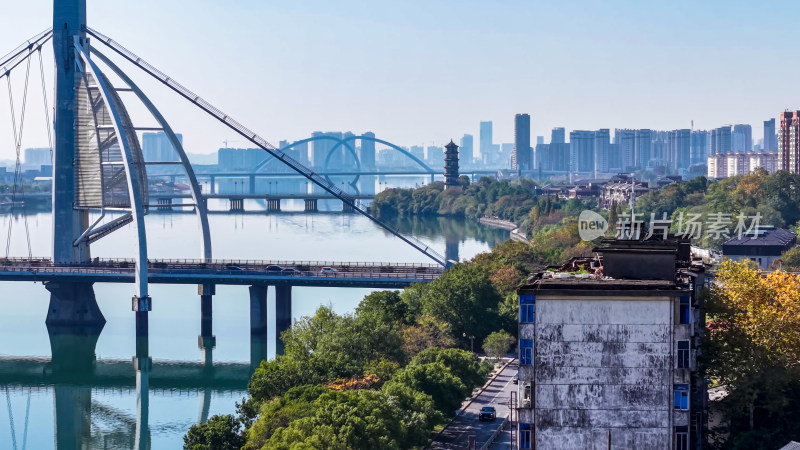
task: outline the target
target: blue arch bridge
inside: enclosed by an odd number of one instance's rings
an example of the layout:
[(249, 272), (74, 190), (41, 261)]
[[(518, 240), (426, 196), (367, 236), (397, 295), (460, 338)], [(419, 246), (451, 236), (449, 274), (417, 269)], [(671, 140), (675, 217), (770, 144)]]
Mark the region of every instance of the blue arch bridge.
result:
[[(266, 357), (268, 287), (275, 287), (277, 335), (291, 326), (291, 298), (292, 286), (395, 288), (436, 279), (451, 262), (428, 245), (400, 233), (370, 214), (359, 195), (348, 192), (331, 181), (331, 173), (317, 173), (290, 156), (290, 148), (280, 149), (107, 36), (87, 26), (85, 0), (54, 0), (53, 27), (35, 36), (0, 60), (0, 80), (24, 73), (25, 83), (22, 105), (27, 97), (31, 65), (42, 67), (42, 48), (51, 44), (55, 55), (54, 115), (51, 122), (47, 91), (42, 74), (45, 120), (53, 152), (53, 245), (51, 258), (37, 258), (29, 257), (0, 259), (0, 281), (41, 281), (51, 294), (46, 319), (53, 352), (52, 360), (0, 358), (0, 384), (23, 386), (56, 385), (56, 415), (59, 422), (81, 428), (79, 412), (68, 408), (91, 408), (90, 391), (74, 376), (76, 367), (92, 366), (95, 380), (111, 389), (135, 389), (138, 403), (134, 448), (149, 448), (147, 413), (150, 389), (171, 389), (179, 382), (198, 389), (243, 389), (252, 368)], [(362, 214), (424, 255), (430, 264), (366, 263), (317, 261), (246, 261), (214, 259), (209, 228), (207, 198), (175, 132), (149, 97), (115, 61), (123, 61), (164, 85), (173, 92), (268, 154), (268, 158), (251, 172), (254, 178), (268, 172), (291, 173), (313, 185), (316, 193), (340, 201), (351, 212)], [(201, 308), (199, 344), (205, 355), (205, 363), (161, 366), (149, 358), (148, 317), (154, 301), (147, 290), (151, 283), (197, 284)], [(149, 259), (144, 215), (166, 203), (165, 196), (151, 190), (147, 169), (168, 164), (189, 181), (188, 201), (170, 207), (189, 208), (196, 215), (202, 237), (196, 260), (159, 260)], [(251, 364), (217, 366), (210, 360), (215, 341), (212, 329), (212, 299), (217, 285), (249, 285), (251, 345)], [(132, 308), (137, 336), (131, 373), (130, 363), (94, 360), (95, 341), (106, 322), (94, 296), (93, 283), (127, 283), (133, 285)], [(132, 259), (93, 259), (91, 244), (131, 223), (139, 245)], [(142, 154), (139, 131), (163, 130), (175, 150), (175, 161), (148, 161)], [(337, 140), (326, 158), (326, 165), (340, 148), (352, 154), (354, 139), (370, 139), (404, 153), (417, 163), (419, 173), (434, 176), (431, 168), (399, 147), (367, 135)], [(10, 95), (17, 160), (16, 182), (20, 175), (19, 162), (25, 107), (15, 109)], [(158, 127), (137, 126), (128, 111), (132, 103), (148, 114)], [(65, 425), (64, 438), (56, 437), (60, 448), (75, 448), (69, 425)], [(14, 190), (12, 205), (25, 194)], [(356, 178), (365, 172), (359, 164), (353, 174)], [(100, 214), (96, 221), (90, 221), (90, 213)]]

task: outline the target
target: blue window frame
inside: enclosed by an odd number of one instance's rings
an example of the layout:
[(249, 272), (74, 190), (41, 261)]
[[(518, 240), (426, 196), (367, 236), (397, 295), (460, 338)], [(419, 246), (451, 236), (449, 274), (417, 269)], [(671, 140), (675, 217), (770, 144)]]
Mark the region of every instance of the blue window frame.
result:
[(532, 449), (531, 428), (531, 424), (521, 423), (519, 425), (519, 449)]
[(535, 304), (520, 304), (520, 323), (535, 323)]
[(689, 324), (691, 321), (691, 313), (690, 300), (688, 296), (680, 296), (679, 317), (679, 324)]
[(520, 365), (528, 365), (532, 364), (533, 339), (519, 339), (520, 353)]
[(520, 323), (535, 323), (535, 295), (519, 295), (520, 311)]
[(689, 384), (675, 384), (674, 387), (674, 410), (689, 410)]

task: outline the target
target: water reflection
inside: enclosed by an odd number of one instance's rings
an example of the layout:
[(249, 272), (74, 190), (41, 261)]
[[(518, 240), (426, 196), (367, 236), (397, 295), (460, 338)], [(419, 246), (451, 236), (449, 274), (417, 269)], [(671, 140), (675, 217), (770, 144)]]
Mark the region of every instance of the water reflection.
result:
[[(201, 336), (199, 341), (203, 355), (202, 362), (153, 361), (144, 351), (149, 348), (147, 337), (139, 337), (136, 347), (139, 353), (130, 360), (97, 359), (95, 351), (100, 335), (96, 328), (61, 327), (49, 331), (52, 358), (0, 357), (0, 384), (11, 390), (52, 389), (54, 410), (55, 446), (58, 450), (93, 448), (126, 448), (151, 449), (151, 430), (149, 424), (151, 396), (169, 397), (192, 392), (198, 400), (198, 421), (207, 421), (212, 397), (217, 391), (243, 393), (250, 377), (251, 364), (214, 363), (212, 356), (213, 343)], [(136, 398), (135, 416), (93, 399), (93, 392), (132, 391)], [(12, 437), (20, 436), (27, 431), (19, 429)], [(267, 342), (255, 342), (259, 349), (265, 347)], [(28, 417), (24, 421), (27, 428)]]

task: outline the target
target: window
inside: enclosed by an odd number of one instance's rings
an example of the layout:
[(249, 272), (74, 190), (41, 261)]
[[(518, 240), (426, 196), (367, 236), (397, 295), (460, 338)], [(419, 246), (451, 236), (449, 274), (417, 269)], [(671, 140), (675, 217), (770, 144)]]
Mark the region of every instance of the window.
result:
[(687, 296), (680, 297), (679, 316), (679, 324), (689, 324), (691, 321), (691, 315), (690, 298)]
[(676, 426), (675, 429), (675, 450), (689, 450), (689, 436), (688, 431), (686, 426)]
[(519, 295), (520, 307), (520, 323), (535, 323), (535, 296), (531, 295)]
[(519, 339), (520, 347), (520, 365), (528, 365), (532, 364), (533, 339)]
[(677, 368), (684, 369), (689, 369), (690, 365), (689, 340), (682, 340), (678, 341), (677, 362)]
[(684, 411), (689, 409), (689, 384), (675, 384), (674, 387), (674, 409), (677, 410), (684, 410)]
[(519, 440), (520, 438), (519, 447), (521, 449), (532, 449), (531, 434), (531, 424), (521, 423), (519, 425)]

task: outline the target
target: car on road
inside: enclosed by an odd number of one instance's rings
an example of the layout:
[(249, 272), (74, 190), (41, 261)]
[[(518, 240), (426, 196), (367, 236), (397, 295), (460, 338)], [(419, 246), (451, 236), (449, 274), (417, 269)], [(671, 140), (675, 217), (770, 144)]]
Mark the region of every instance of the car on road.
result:
[(302, 274), (303, 273), (296, 269), (292, 268), (286, 268), (281, 271), (281, 275), (291, 276), (295, 276), (302, 275)]
[(480, 409), (479, 415), (479, 421), (491, 421), (495, 420), (496, 416), (496, 409), (491, 406), (485, 406)]
[(336, 273), (337, 271), (337, 270), (331, 267), (329, 267), (325, 266), (327, 267), (322, 267), (320, 271), (321, 274), (325, 274)]
[(285, 269), (284, 268), (278, 265), (268, 265), (265, 270), (268, 272), (281, 272)]
[(519, 378), (519, 377), (518, 373), (515, 373), (512, 379), (513, 384), (518, 384)]
[(235, 270), (239, 271), (243, 270), (240, 266), (229, 264), (230, 265), (226, 265), (226, 269), (229, 270)]

